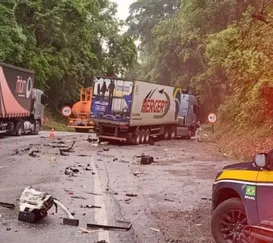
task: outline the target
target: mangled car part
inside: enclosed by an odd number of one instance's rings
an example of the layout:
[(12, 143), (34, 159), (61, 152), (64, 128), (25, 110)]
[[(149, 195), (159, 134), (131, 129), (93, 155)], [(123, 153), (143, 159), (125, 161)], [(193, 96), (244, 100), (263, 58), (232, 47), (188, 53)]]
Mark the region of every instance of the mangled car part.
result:
[(26, 187), (23, 192), (19, 200), (19, 208), (20, 210), (18, 220), (21, 221), (30, 223), (34, 223), (39, 220), (47, 216), (48, 209), (49, 211), (54, 204), (56, 208), (56, 213), (57, 211), (57, 206), (58, 206), (63, 209), (64, 213), (66, 214), (68, 218), (74, 220), (74, 218), (64, 205), (60, 203), (57, 199), (52, 197), (50, 194), (36, 190), (31, 187)]

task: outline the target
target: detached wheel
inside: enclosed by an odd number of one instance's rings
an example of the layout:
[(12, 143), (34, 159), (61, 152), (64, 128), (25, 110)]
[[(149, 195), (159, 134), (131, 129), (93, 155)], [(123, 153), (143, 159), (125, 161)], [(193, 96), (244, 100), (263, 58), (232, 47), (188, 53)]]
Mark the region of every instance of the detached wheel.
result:
[(239, 198), (232, 198), (225, 201), (216, 208), (212, 216), (211, 227), (212, 234), (216, 243), (241, 243), (244, 238), (244, 242), (255, 243), (259, 243), (253, 239), (250, 239), (250, 234), (249, 227), (245, 211), (243, 204)]

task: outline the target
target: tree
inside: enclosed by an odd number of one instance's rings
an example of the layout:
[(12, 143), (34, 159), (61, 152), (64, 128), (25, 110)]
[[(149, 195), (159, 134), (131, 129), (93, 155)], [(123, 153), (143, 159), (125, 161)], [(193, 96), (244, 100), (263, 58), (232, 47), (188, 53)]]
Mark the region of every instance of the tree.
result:
[[(118, 34), (122, 23), (115, 18), (116, 10), (116, 5), (108, 0), (68, 0), (64, 1), (50, 0), (31, 0), (27, 1), (15, 1), (3, 4), (0, 4), (0, 46), (6, 46), (6, 50), (1, 48), (0, 56), (3, 61), (35, 70), (36, 76), (36, 86), (45, 90), (48, 94), (51, 108), (58, 110), (63, 104), (68, 102), (72, 103), (76, 98), (78, 94), (80, 86), (88, 86), (92, 85), (92, 77), (96, 74), (106, 74), (110, 72), (116, 74), (121, 73), (128, 69), (137, 57), (136, 48), (131, 37)], [(14, 52), (19, 54), (12, 56)], [(3, 38), (7, 35), (8, 39)]]

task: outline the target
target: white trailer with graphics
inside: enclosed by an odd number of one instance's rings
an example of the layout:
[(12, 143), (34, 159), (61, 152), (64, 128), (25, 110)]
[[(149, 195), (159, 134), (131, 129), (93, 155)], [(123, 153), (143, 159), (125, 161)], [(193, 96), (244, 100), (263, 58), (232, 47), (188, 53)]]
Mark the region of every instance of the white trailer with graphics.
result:
[(190, 138), (195, 134), (197, 121), (197, 114), (198, 108), (196, 98), (193, 96), (182, 92), (181, 88), (162, 85), (141, 81), (102, 77), (94, 77), (94, 91), (91, 112), (91, 118), (95, 123), (95, 131), (101, 141), (106, 141), (115, 140), (132, 144), (143, 144), (149, 142), (151, 136), (161, 138), (166, 140), (176, 138), (174, 137)]

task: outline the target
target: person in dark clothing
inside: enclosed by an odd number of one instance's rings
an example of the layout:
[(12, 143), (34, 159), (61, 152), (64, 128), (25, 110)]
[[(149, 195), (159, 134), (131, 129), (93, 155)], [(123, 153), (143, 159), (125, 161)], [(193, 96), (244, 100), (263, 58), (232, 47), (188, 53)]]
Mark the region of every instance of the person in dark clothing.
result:
[(104, 81), (102, 86), (101, 89), (102, 97), (104, 100), (105, 94), (107, 90), (106, 82)]
[(109, 109), (110, 111), (112, 107), (113, 97), (114, 92), (115, 88), (115, 85), (113, 80), (112, 79), (108, 87), (109, 97)]
[(101, 88), (100, 83), (98, 83), (97, 88), (97, 94), (100, 98), (101, 94)]

